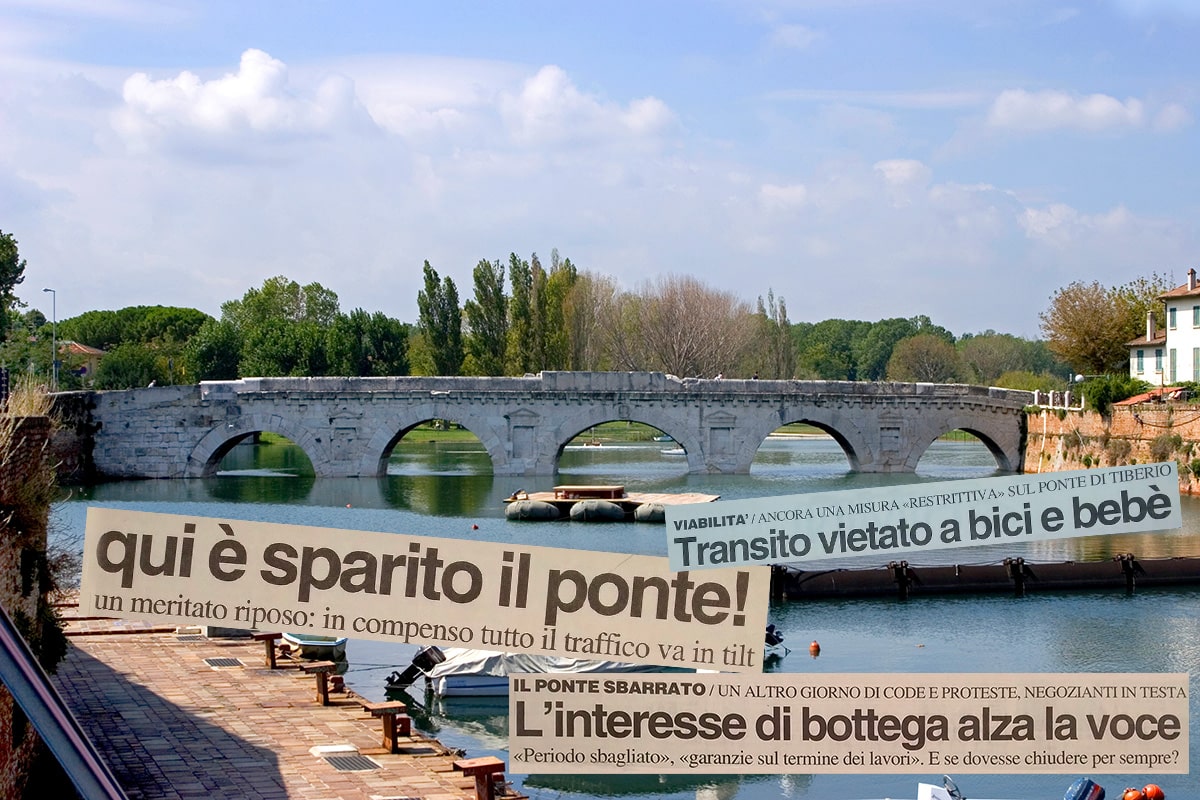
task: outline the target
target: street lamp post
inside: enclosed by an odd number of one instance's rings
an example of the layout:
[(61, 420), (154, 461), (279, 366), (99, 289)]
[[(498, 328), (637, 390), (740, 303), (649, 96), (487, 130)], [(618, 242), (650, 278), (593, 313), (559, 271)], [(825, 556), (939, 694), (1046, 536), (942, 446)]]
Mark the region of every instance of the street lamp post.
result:
[(58, 364), (57, 351), (56, 328), (56, 291), (52, 288), (44, 288), (43, 292), (51, 293), (52, 297), (52, 383), (51, 385), (52, 391), (57, 391), (58, 377)]

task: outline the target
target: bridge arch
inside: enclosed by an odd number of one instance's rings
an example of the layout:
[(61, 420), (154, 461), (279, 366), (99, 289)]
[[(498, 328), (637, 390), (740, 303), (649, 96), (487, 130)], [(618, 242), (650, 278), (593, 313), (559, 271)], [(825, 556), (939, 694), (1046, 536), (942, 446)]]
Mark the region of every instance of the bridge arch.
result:
[(270, 432), (287, 438), (302, 450), (309, 460), (317, 477), (328, 477), (334, 475), (328, 455), (323, 444), (309, 429), (297, 421), (272, 414), (248, 414), (212, 429), (197, 443), (188, 456), (185, 477), (194, 478), (210, 477), (216, 474), (221, 462), (231, 449), (249, 436), (261, 432)]
[(982, 418), (978, 415), (950, 415), (939, 419), (939, 430), (912, 448), (905, 464), (910, 470), (915, 471), (920, 460), (936, 440), (942, 436), (955, 430), (963, 430), (973, 435), (982, 442), (994, 459), (998, 470), (1005, 472), (1019, 472), (1022, 465), (1013, 462), (1009, 452), (1020, 453), (1023, 437), (1015, 434), (1010, 420), (1003, 420), (998, 417), (990, 420)]
[(495, 430), (490, 419), (478, 413), (464, 412), (464, 407), (456, 404), (432, 402), (406, 409), (404, 414), (390, 415), (377, 424), (373, 434), (365, 446), (363, 456), (358, 466), (359, 474), (374, 477), (384, 477), (387, 473), (387, 466), (392, 450), (402, 438), (420, 424), (436, 419), (442, 419), (461, 426), (476, 436), (490, 458), (494, 474), (504, 474), (503, 467), (508, 461), (504, 436)]
[(557, 473), (560, 459), (567, 444), (588, 429), (609, 422), (632, 422), (651, 426), (672, 437), (677, 445), (685, 451), (689, 472), (703, 471), (704, 462), (700, 441), (688, 427), (681, 425), (679, 415), (652, 408), (641, 408), (627, 414), (622, 414), (620, 409), (607, 409), (603, 406), (591, 406), (569, 414), (557, 425), (553, 456), (552, 471)]
[(811, 425), (829, 434), (842, 449), (852, 471), (859, 471), (864, 461), (870, 461), (871, 453), (866, 437), (860, 428), (842, 415), (821, 409), (810, 409), (802, 412), (787, 413), (744, 426), (746, 434), (737, 455), (737, 472), (748, 473), (759, 450), (769, 435), (784, 425), (798, 423)]

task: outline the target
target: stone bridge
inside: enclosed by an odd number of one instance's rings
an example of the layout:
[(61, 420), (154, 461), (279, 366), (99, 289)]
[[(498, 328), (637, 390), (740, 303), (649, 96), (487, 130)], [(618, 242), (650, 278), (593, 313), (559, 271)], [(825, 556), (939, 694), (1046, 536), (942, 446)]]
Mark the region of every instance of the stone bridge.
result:
[(804, 421), (825, 431), (843, 448), (852, 470), (864, 472), (913, 472), (926, 449), (937, 437), (959, 428), (970, 432), (987, 446), (1002, 471), (1022, 470), (1026, 428), (1024, 408), (1031, 400), (1031, 393), (965, 385), (797, 381), (680, 379), (660, 373), (544, 372), (524, 377), (257, 378), (183, 386), (97, 392), (86, 398), (88, 420), (77, 429), (90, 431), (93, 467), (100, 478), (178, 478), (212, 476), (230, 448), (259, 431), (286, 436), (306, 453), (319, 477), (382, 476), (395, 443), (417, 425), (436, 418), (456, 422), (476, 435), (491, 458), (495, 475), (554, 475), (565, 444), (593, 426), (613, 420), (644, 422), (670, 435), (684, 450), (691, 473), (747, 473), (763, 440), (782, 425)]

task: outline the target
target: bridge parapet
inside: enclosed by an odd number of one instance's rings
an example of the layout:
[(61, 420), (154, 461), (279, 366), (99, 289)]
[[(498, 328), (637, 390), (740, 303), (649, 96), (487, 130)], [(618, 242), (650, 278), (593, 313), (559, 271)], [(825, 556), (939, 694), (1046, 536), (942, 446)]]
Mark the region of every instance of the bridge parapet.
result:
[(371, 377), (278, 377), (200, 382), (202, 399), (214, 399), (254, 393), (347, 393), (477, 392), (489, 394), (502, 393), (568, 392), (573, 393), (608, 392), (696, 393), (775, 395), (826, 395), (864, 397), (917, 397), (925, 399), (963, 400), (980, 399), (1021, 408), (1033, 404), (1033, 392), (965, 384), (799, 380), (718, 379), (682, 378), (657, 372), (544, 371), (538, 374), (519, 377), (441, 377), (419, 376)]

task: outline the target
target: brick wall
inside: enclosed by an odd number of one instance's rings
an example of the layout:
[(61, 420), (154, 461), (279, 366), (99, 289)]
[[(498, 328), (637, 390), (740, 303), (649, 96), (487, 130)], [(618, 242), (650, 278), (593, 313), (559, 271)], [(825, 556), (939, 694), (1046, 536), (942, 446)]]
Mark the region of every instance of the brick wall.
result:
[(1192, 473), (1200, 471), (1200, 405), (1167, 402), (1115, 407), (1108, 418), (1092, 412), (1047, 409), (1029, 413), (1025, 472), (1033, 473), (1174, 460), (1180, 465), (1180, 492), (1200, 496), (1200, 480)]

